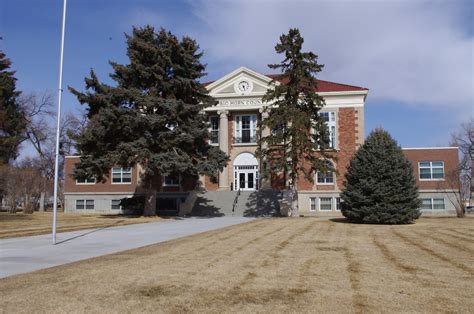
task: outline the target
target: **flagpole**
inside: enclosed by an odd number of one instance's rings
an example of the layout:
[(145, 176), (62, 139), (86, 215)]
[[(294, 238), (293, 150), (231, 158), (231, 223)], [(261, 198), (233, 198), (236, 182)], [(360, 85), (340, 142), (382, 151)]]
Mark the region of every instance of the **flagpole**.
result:
[(59, 75), (58, 100), (57, 116), (56, 135), (55, 160), (54, 187), (53, 213), (52, 234), (52, 242), (54, 246), (56, 243), (56, 234), (57, 212), (57, 208), (59, 172), (59, 163), (60, 129), (61, 113), (62, 87), (63, 62), (64, 50), (65, 27), (66, 17), (66, 12), (67, 0), (63, 0), (63, 5), (62, 26), (61, 41), (60, 58)]

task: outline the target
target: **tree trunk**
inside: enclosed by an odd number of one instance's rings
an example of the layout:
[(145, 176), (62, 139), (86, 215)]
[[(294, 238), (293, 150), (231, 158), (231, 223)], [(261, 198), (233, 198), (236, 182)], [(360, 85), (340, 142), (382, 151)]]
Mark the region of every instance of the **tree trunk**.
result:
[(45, 204), (45, 192), (43, 192), (45, 191), (41, 192), (40, 197), (39, 210), (40, 212), (44, 212), (45, 210), (44, 206)]
[(297, 217), (299, 216), (298, 197), (298, 193), (296, 189), (292, 187), (290, 195), (291, 201), (290, 205), (291, 209), (291, 217)]
[(34, 210), (34, 204), (32, 204), (31, 200), (31, 196), (27, 194), (26, 196), (25, 194), (25, 199), (23, 209), (23, 213), (26, 214), (32, 214)]
[(144, 211), (143, 215), (146, 216), (152, 216), (156, 215), (156, 190), (152, 189), (147, 189), (145, 192), (145, 198)]
[(12, 197), (10, 197), (8, 201), (8, 211), (10, 214), (14, 214), (18, 211), (17, 210), (16, 198)]
[(465, 216), (465, 207), (461, 204), (460, 206), (456, 206), (456, 213), (458, 218), (464, 218)]

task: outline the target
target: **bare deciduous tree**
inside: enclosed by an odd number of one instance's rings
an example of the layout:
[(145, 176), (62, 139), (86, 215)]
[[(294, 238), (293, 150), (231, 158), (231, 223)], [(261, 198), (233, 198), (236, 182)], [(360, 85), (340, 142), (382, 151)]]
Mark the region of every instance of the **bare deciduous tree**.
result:
[[(1, 171), (7, 171), (12, 177), (3, 183), (6, 200), (11, 206), (11, 212), (16, 212), (16, 205), (21, 199), (26, 205), (24, 210), (31, 213), (36, 207), (38, 196), (41, 201), (39, 208), (44, 210), (44, 201), (48, 195), (51, 195), (54, 176), (56, 128), (54, 128), (54, 124), (53, 97), (48, 94), (39, 95), (33, 94), (22, 95), (20, 99), (20, 104), (27, 123), (26, 129), (23, 135), (22, 142), (28, 143), (33, 147), (37, 154), (35, 158), (26, 158), (19, 166), (9, 167)], [(86, 120), (77, 118), (74, 114), (70, 113), (65, 115), (61, 120), (60, 135), (60, 156), (59, 171), (60, 177), (63, 177), (64, 156), (72, 153), (74, 146), (74, 141), (73, 136), (85, 126)], [(62, 197), (58, 200), (62, 203)], [(37, 190), (41, 190), (38, 195)], [(62, 186), (60, 183), (60, 191)]]
[(452, 134), (451, 144), (459, 147), (460, 155), (461, 153), (459, 167), (452, 173), (447, 175), (447, 182), (456, 189), (456, 193), (449, 198), (451, 202), (456, 208), (457, 216), (460, 217), (465, 217), (465, 209), (467, 199), (472, 205), (473, 197), (473, 181), (474, 145), (474, 118), (472, 117), (466, 122), (461, 124), (460, 130)]

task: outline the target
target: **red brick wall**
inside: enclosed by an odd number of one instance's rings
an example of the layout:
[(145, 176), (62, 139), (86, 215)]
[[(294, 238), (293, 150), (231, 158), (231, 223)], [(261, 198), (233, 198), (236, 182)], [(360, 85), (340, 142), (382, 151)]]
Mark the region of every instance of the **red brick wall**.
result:
[[(338, 172), (335, 185), (323, 185), (309, 182), (302, 174), (299, 178), (298, 185), (298, 189), (308, 191), (312, 190), (315, 185), (317, 190), (322, 190), (326, 191), (331, 190), (342, 189), (343, 187), (344, 177), (352, 157), (356, 151), (357, 147), (358, 133), (358, 126), (356, 118), (357, 109), (353, 108), (340, 108), (337, 115), (338, 122), (337, 141), (337, 146), (338, 150), (335, 154), (335, 159), (334, 163)], [(316, 180), (316, 176), (314, 176), (314, 180)]]
[[(417, 181), (417, 184), (420, 189), (452, 189), (458, 187), (457, 182), (453, 177), (459, 163), (458, 148), (455, 147), (447, 149), (404, 149), (403, 152), (407, 158), (411, 161), (414, 170), (414, 174)], [(418, 163), (424, 161), (444, 161), (444, 165), (445, 179), (443, 180), (424, 181), (419, 179), (419, 167)]]
[(336, 180), (338, 188), (342, 189), (345, 178), (344, 178), (347, 171), (347, 167), (349, 166), (351, 158), (355, 154), (357, 147), (356, 141), (358, 136), (356, 120), (356, 109), (352, 108), (340, 108), (338, 114), (338, 148), (339, 150), (337, 155), (338, 159), (336, 162), (336, 167), (338, 171)]
[(132, 167), (132, 182), (129, 184), (111, 184), (110, 178), (106, 178), (106, 181), (103, 183), (99, 182), (95, 184), (76, 184), (76, 180), (72, 176), (74, 168), (75, 163), (79, 161), (79, 157), (74, 156), (73, 158), (72, 156), (65, 159), (65, 184), (64, 188), (65, 192), (69, 193), (74, 192), (81, 192), (85, 193), (92, 192), (128, 192), (132, 193), (135, 192), (137, 185), (137, 167)]
[[(65, 158), (65, 192), (70, 193), (76, 192), (83, 193), (106, 192), (127, 192), (129, 193), (140, 192), (140, 188), (137, 183), (137, 167), (132, 167), (132, 182), (129, 184), (111, 184), (110, 178), (106, 178), (105, 183), (99, 182), (95, 184), (76, 184), (76, 180), (72, 176), (75, 163), (79, 161), (79, 156)], [(191, 177), (184, 177), (181, 182), (182, 191), (189, 191), (194, 189), (196, 184), (196, 179)], [(158, 191), (169, 192), (178, 192), (181, 187), (167, 186), (162, 186), (160, 179), (158, 183)]]
[(218, 188), (218, 182), (213, 183), (210, 178), (211, 177), (205, 176), (204, 182), (205, 188), (206, 190), (211, 191), (216, 191)]

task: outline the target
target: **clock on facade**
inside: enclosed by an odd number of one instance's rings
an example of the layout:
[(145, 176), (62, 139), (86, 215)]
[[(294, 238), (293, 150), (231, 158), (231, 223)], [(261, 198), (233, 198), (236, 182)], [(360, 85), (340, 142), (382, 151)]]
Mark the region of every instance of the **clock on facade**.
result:
[(249, 91), (250, 89), (250, 85), (248, 81), (243, 80), (238, 83), (238, 90), (241, 92), (245, 93)]

